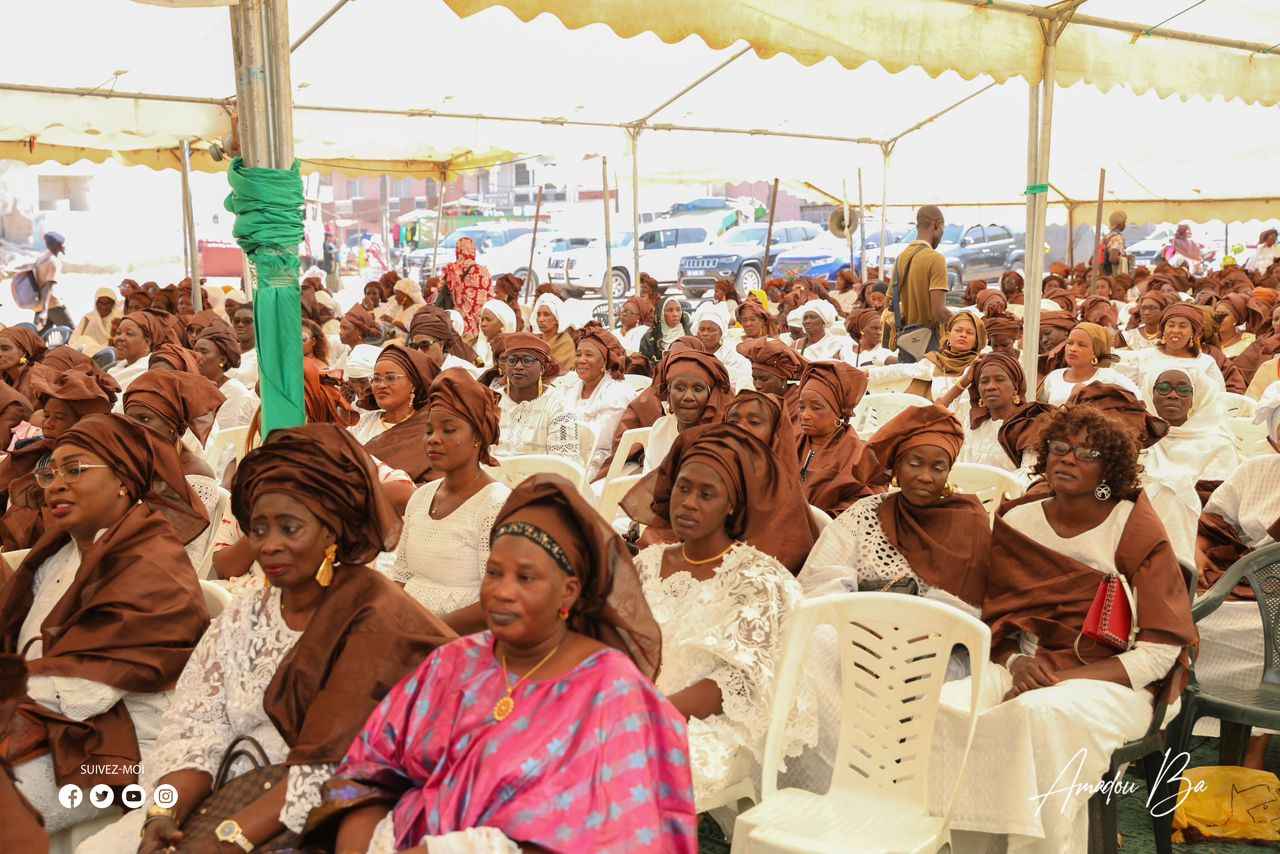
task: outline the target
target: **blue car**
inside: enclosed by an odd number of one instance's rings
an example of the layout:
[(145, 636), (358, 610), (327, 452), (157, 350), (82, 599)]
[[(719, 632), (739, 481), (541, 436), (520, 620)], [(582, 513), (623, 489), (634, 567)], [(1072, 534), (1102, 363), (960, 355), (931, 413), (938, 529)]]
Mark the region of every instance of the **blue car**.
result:
[[(778, 254), (770, 270), (771, 277), (782, 278), (810, 277), (834, 283), (840, 271), (850, 267), (849, 243), (827, 232), (800, 247)], [(861, 248), (855, 238), (853, 249), (852, 266), (861, 275)], [(878, 233), (874, 238), (868, 233), (867, 247), (874, 250), (878, 243)], [(891, 242), (894, 236), (889, 232), (888, 238)]]

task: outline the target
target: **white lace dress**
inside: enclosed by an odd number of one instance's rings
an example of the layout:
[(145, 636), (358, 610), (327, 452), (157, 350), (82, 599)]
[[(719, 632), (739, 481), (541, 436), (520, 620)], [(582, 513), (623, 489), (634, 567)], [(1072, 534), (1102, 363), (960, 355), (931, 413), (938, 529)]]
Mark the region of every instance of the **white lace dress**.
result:
[(623, 415), (637, 393), (624, 382), (607, 375), (602, 378), (592, 394), (584, 399), (582, 395), (584, 383), (575, 375), (566, 380), (559, 390), (565, 407), (572, 412), (579, 423), (587, 425), (595, 431), (596, 439), (589, 461), (587, 476), (588, 483), (596, 479), (603, 463), (610, 455), (614, 434)]
[(444, 518), (431, 518), (430, 509), (442, 480), (436, 480), (417, 489), (407, 504), (403, 531), (396, 553), (391, 579), (405, 585), (405, 591), (431, 612), (441, 616), (477, 602), (489, 551), (489, 535), (497, 515), (510, 494), (510, 488), (500, 483), (489, 484)]
[(576, 459), (580, 458), (580, 443), (578, 427), (573, 412), (566, 407), (561, 396), (553, 391), (547, 391), (533, 400), (516, 403), (505, 392), (500, 395), (500, 439), (493, 449), (497, 456), (509, 456), (525, 454), (545, 454), (558, 455)]
[[(704, 679), (713, 679), (722, 691), (723, 709), (719, 715), (689, 721), (689, 748), (696, 804), (748, 774), (758, 783), (785, 619), (803, 598), (799, 584), (778, 561), (746, 544), (736, 544), (722, 562), (712, 579), (701, 583), (684, 571), (662, 579), (661, 565), (666, 546), (656, 544), (640, 552), (635, 561), (647, 602), (662, 629), (663, 653), (657, 687), (668, 697)], [(806, 681), (790, 716), (784, 756), (794, 756), (817, 739), (817, 719)]]
[[(249, 736), (259, 741), (272, 764), (283, 762), (290, 749), (263, 709), (263, 696), (284, 657), (303, 634), (288, 627), (280, 610), (280, 589), (268, 588), (238, 596), (210, 626), (181, 674), (155, 750), (147, 761), (140, 783), (148, 792), (153, 790), (162, 776), (185, 768), (215, 775), (227, 748), (238, 736)], [(336, 765), (292, 765), (289, 770), (286, 800), (279, 819), (291, 830), (300, 831), (311, 809), (321, 802), (320, 786), (332, 775)], [(146, 811), (136, 810), (87, 840), (77, 850), (79, 854), (112, 854), (135, 850)], [(247, 761), (241, 759), (230, 769), (233, 777), (253, 769)]]

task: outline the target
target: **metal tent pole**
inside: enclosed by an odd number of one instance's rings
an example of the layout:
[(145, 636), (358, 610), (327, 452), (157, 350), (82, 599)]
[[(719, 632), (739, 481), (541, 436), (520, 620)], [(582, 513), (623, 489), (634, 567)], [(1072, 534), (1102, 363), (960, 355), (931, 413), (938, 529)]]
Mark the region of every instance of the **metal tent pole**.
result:
[[(877, 256), (877, 265), (879, 277), (882, 281), (889, 281), (885, 278), (886, 272), (885, 265), (887, 209), (887, 180), (890, 153), (888, 144), (881, 144), (882, 156), (882, 195), (880, 213), (880, 232)], [(865, 252), (864, 254), (864, 269), (865, 265)]]
[(437, 265), (440, 236), (445, 189), (446, 172), (442, 169), (438, 182), (438, 194), (436, 214), (435, 232), (431, 266), (428, 278), (437, 275)]
[(769, 266), (769, 254), (771, 246), (771, 240), (775, 218), (779, 179), (775, 177), (773, 184), (769, 207), (769, 215), (763, 259), (764, 273), (767, 281)]
[(533, 269), (536, 251), (538, 231), (540, 222), (541, 209), (543, 200), (543, 187), (539, 184), (532, 233), (529, 260), (521, 290), (527, 293), (531, 278), (536, 276)]
[(604, 228), (606, 267), (604, 272), (603, 285), (606, 292), (607, 306), (607, 330), (613, 330), (615, 320), (615, 311), (612, 278), (611, 230), (609, 188), (607, 165), (607, 156), (602, 156), (601, 160), (602, 168), (602, 199), (604, 211)]
[(633, 228), (632, 247), (632, 268), (631, 283), (634, 294), (640, 295), (640, 287), (639, 224), (639, 181), (638, 158), (638, 137), (640, 133), (639, 127), (629, 129), (630, 139), (632, 170), (631, 182), (632, 194), (632, 224)]
[(190, 183), (190, 141), (184, 138), (181, 143), (181, 151), (182, 173), (181, 177), (184, 218), (186, 225), (186, 248), (189, 266), (188, 270), (191, 280), (193, 309), (197, 312), (201, 311), (203, 294), (200, 284), (200, 265)]
[(858, 189), (859, 237), (860, 241), (858, 279), (865, 283), (866, 279), (866, 257), (867, 249), (865, 239), (865, 214), (862, 175), (862, 169), (857, 167)]

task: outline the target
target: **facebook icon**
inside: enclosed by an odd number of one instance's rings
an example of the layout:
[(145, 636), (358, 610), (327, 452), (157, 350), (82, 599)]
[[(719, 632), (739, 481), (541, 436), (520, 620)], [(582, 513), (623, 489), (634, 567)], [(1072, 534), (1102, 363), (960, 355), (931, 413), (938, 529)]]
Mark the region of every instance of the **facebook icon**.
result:
[(58, 798), (60, 805), (66, 809), (75, 809), (83, 802), (83, 792), (79, 786), (72, 784), (66, 784), (59, 791)]

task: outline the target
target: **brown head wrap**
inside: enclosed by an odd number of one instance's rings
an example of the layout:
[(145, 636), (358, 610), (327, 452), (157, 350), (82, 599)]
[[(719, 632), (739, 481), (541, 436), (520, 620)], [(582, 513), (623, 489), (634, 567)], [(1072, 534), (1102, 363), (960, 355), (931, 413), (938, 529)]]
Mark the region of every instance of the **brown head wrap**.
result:
[(440, 370), (440, 365), (424, 352), (409, 349), (398, 344), (389, 344), (380, 351), (377, 361), (389, 360), (401, 369), (413, 387), (412, 405), (415, 410), (421, 409), (426, 405), (431, 385)]
[(725, 530), (733, 539), (742, 540), (779, 561), (794, 574), (799, 572), (816, 539), (816, 530), (797, 476), (795, 451), (791, 450), (792, 471), (785, 471), (779, 458), (770, 447), (739, 426), (721, 423), (702, 426), (679, 434), (660, 466), (640, 480), (624, 499), (623, 507), (638, 523), (670, 528), (671, 495), (680, 470), (689, 463), (700, 462), (714, 470), (725, 484), (732, 512), (725, 520)]
[(640, 296), (634, 296), (624, 301), (623, 308), (630, 304), (636, 312), (641, 324), (645, 323), (653, 314), (654, 310), (654, 306), (646, 299)]
[(134, 403), (142, 405), (156, 413), (176, 435), (180, 435), (189, 428), (202, 444), (206, 441), (213, 425), (211, 419), (201, 424), (198, 419), (215, 411), (225, 402), (226, 398), (211, 381), (197, 374), (180, 371), (149, 370), (136, 378), (129, 386), (124, 395), (123, 406), (127, 408)]
[(909, 407), (880, 427), (867, 444), (884, 472), (890, 471), (900, 455), (911, 448), (926, 445), (941, 447), (954, 462), (964, 441), (964, 431), (957, 419), (948, 409), (937, 404), (926, 406)]
[[(101, 458), (122, 482), (132, 501), (144, 501), (166, 517), (183, 543), (189, 543), (208, 527), (209, 521), (202, 503), (192, 490), (183, 474), (177, 449), (154, 431), (123, 415), (108, 413), (89, 416), (81, 420), (58, 439), (55, 447), (72, 446), (81, 448)], [(165, 376), (190, 376), (177, 374), (161, 372)]]
[(226, 324), (225, 320), (213, 310), (206, 309), (192, 315), (186, 320), (183, 335), (184, 346), (194, 349), (194, 344), (201, 332), (215, 322)]
[(519, 298), (524, 285), (521, 279), (513, 274), (508, 273), (497, 277), (494, 281), (496, 299), (509, 303)]
[(1089, 336), (1093, 348), (1094, 358), (1098, 366), (1106, 367), (1120, 359), (1113, 353), (1111, 347), (1114, 337), (1110, 330), (1096, 324), (1087, 322), (1081, 322), (1074, 327), (1083, 331)]
[(1065, 311), (1050, 311), (1048, 312), (1042, 312), (1040, 316), (1040, 324), (1041, 328), (1048, 327), (1058, 329), (1065, 332), (1069, 332), (1076, 325), (1076, 320), (1073, 314)]
[(1106, 297), (1096, 295), (1087, 297), (1082, 304), (1080, 310), (1080, 319), (1101, 326), (1115, 327), (1118, 323), (1118, 312), (1111, 300)]
[(1074, 314), (1076, 310), (1076, 304), (1074, 295), (1068, 291), (1060, 287), (1046, 287), (1043, 294), (1042, 299), (1055, 302), (1061, 307), (1061, 310)]
[(569, 627), (626, 653), (646, 677), (655, 679), (660, 666), (662, 642), (659, 625), (651, 613), (626, 546), (610, 526), (567, 480), (556, 475), (542, 474), (530, 476), (513, 489), (494, 522), (490, 543), (503, 536), (522, 536), (541, 546), (563, 571), (581, 580), (581, 593), (570, 614)]
[(727, 405), (733, 394), (731, 383), (726, 369), (721, 361), (713, 355), (691, 348), (666, 355), (660, 364), (658, 374), (654, 381), (659, 399), (667, 402), (670, 379), (682, 369), (693, 367), (706, 378), (712, 388), (700, 422), (704, 424), (722, 420)]
[(987, 317), (985, 321), (986, 329), (989, 338), (998, 335), (1009, 337), (1015, 339), (1021, 334), (1023, 327), (1023, 322), (1011, 314), (1004, 313)]
[(589, 344), (600, 352), (604, 360), (606, 372), (616, 380), (621, 380), (623, 376), (623, 369), (626, 363), (627, 354), (625, 350), (613, 334), (596, 325), (583, 330), (577, 342), (579, 347), (584, 344)]
[(320, 371), (318, 363), (314, 360), (304, 359), (303, 367), (304, 377), (304, 404), (307, 423), (336, 423), (343, 426), (348, 426), (358, 421), (358, 416), (354, 409), (342, 394), (340, 380)]
[(429, 305), (420, 307), (414, 314), (410, 322), (408, 333), (408, 341), (416, 344), (418, 336), (425, 336), (441, 341), (445, 352), (473, 365), (476, 360), (474, 350), (463, 342), (454, 328), (447, 312), (436, 306)]
[(0, 330), (0, 336), (11, 340), (19, 349), (28, 362), (36, 362), (41, 361), (48, 349), (43, 339), (34, 331), (25, 327), (9, 327)]
[(1160, 320), (1160, 328), (1162, 332), (1169, 319), (1179, 317), (1186, 319), (1191, 325), (1193, 339), (1201, 339), (1204, 333), (1206, 314), (1197, 307), (1180, 302), (1168, 306), (1162, 313)]
[(155, 369), (158, 363), (166, 365), (173, 371), (200, 374), (200, 368), (199, 355), (193, 351), (181, 346), (170, 343), (166, 343), (152, 350), (148, 362), (149, 369)]
[(122, 321), (131, 321), (139, 327), (149, 343), (149, 349), (154, 350), (165, 343), (181, 344), (172, 322), (172, 316), (164, 312), (150, 309), (144, 309), (124, 315)]
[(787, 382), (798, 380), (806, 364), (804, 358), (793, 348), (776, 339), (763, 338), (746, 340), (736, 346), (738, 353), (763, 370)]
[(402, 519), (383, 492), (374, 461), (345, 428), (332, 424), (312, 424), (273, 431), (262, 446), (248, 453), (238, 468), (232, 490), (232, 510), (242, 529), (248, 531), (254, 503), (260, 495), (271, 492), (284, 493), (302, 504), (337, 537), (337, 562), (350, 565), (365, 565), (381, 552), (395, 549), (402, 529)]
[(777, 321), (774, 315), (767, 311), (756, 294), (750, 293), (738, 308), (738, 319), (741, 324), (743, 317), (754, 316), (759, 318), (764, 325), (764, 333), (766, 337), (776, 336), (778, 329)]
[(808, 363), (804, 369), (799, 382), (801, 393), (807, 390), (812, 391), (822, 397), (841, 421), (847, 421), (865, 393), (869, 382), (867, 373), (842, 362), (826, 361)]
[(119, 383), (108, 374), (96, 369), (83, 366), (60, 370), (45, 364), (33, 366), (31, 374), (31, 387), (38, 403), (43, 407), (49, 399), (57, 399), (67, 404), (79, 419), (90, 415), (110, 412), (116, 400), (119, 389)]
[(241, 362), (241, 349), (238, 339), (229, 324), (219, 318), (203, 328), (197, 335), (195, 341), (205, 340), (210, 342), (217, 348), (229, 369), (238, 368)]
[(1150, 413), (1141, 401), (1128, 391), (1118, 386), (1102, 383), (1078, 384), (1064, 405), (1068, 406), (1085, 405), (1092, 406), (1121, 422), (1135, 433), (1141, 448), (1147, 448), (1155, 444), (1168, 432), (1169, 423)]
[(543, 381), (551, 380), (560, 374), (560, 364), (552, 358), (549, 346), (540, 336), (530, 333), (518, 332), (504, 335), (505, 353), (510, 354), (518, 350), (529, 351), (543, 366)]
[(41, 361), (42, 365), (59, 370), (84, 367), (100, 370), (97, 364), (88, 356), (67, 346), (59, 346), (49, 350)]
[(996, 368), (1002, 371), (1010, 378), (1015, 394), (1025, 401), (1027, 393), (1026, 378), (1019, 359), (1005, 353), (990, 353), (981, 357), (975, 362), (972, 382), (968, 385), (970, 429), (974, 429), (991, 416), (987, 407), (981, 405), (979, 382), (983, 371), (989, 368)]
[(736, 286), (732, 279), (724, 278), (720, 278), (715, 281), (714, 290), (715, 301), (721, 301), (730, 300), (736, 302), (739, 298)]
[(998, 302), (1007, 306), (1007, 298), (1002, 291), (988, 288), (984, 288), (975, 294), (975, 305), (984, 316), (997, 309), (992, 303)]
[(439, 408), (468, 423), (474, 431), (481, 446), (479, 461), (483, 464), (493, 466), (497, 464), (490, 455), (490, 447), (498, 442), (500, 417), (498, 400), (499, 396), (495, 391), (481, 384), (462, 368), (453, 368), (441, 372), (431, 386), (427, 406), (428, 410)]
[(369, 311), (363, 305), (356, 303), (342, 315), (342, 321), (347, 321), (354, 327), (365, 340), (381, 338), (381, 328), (379, 323)]

